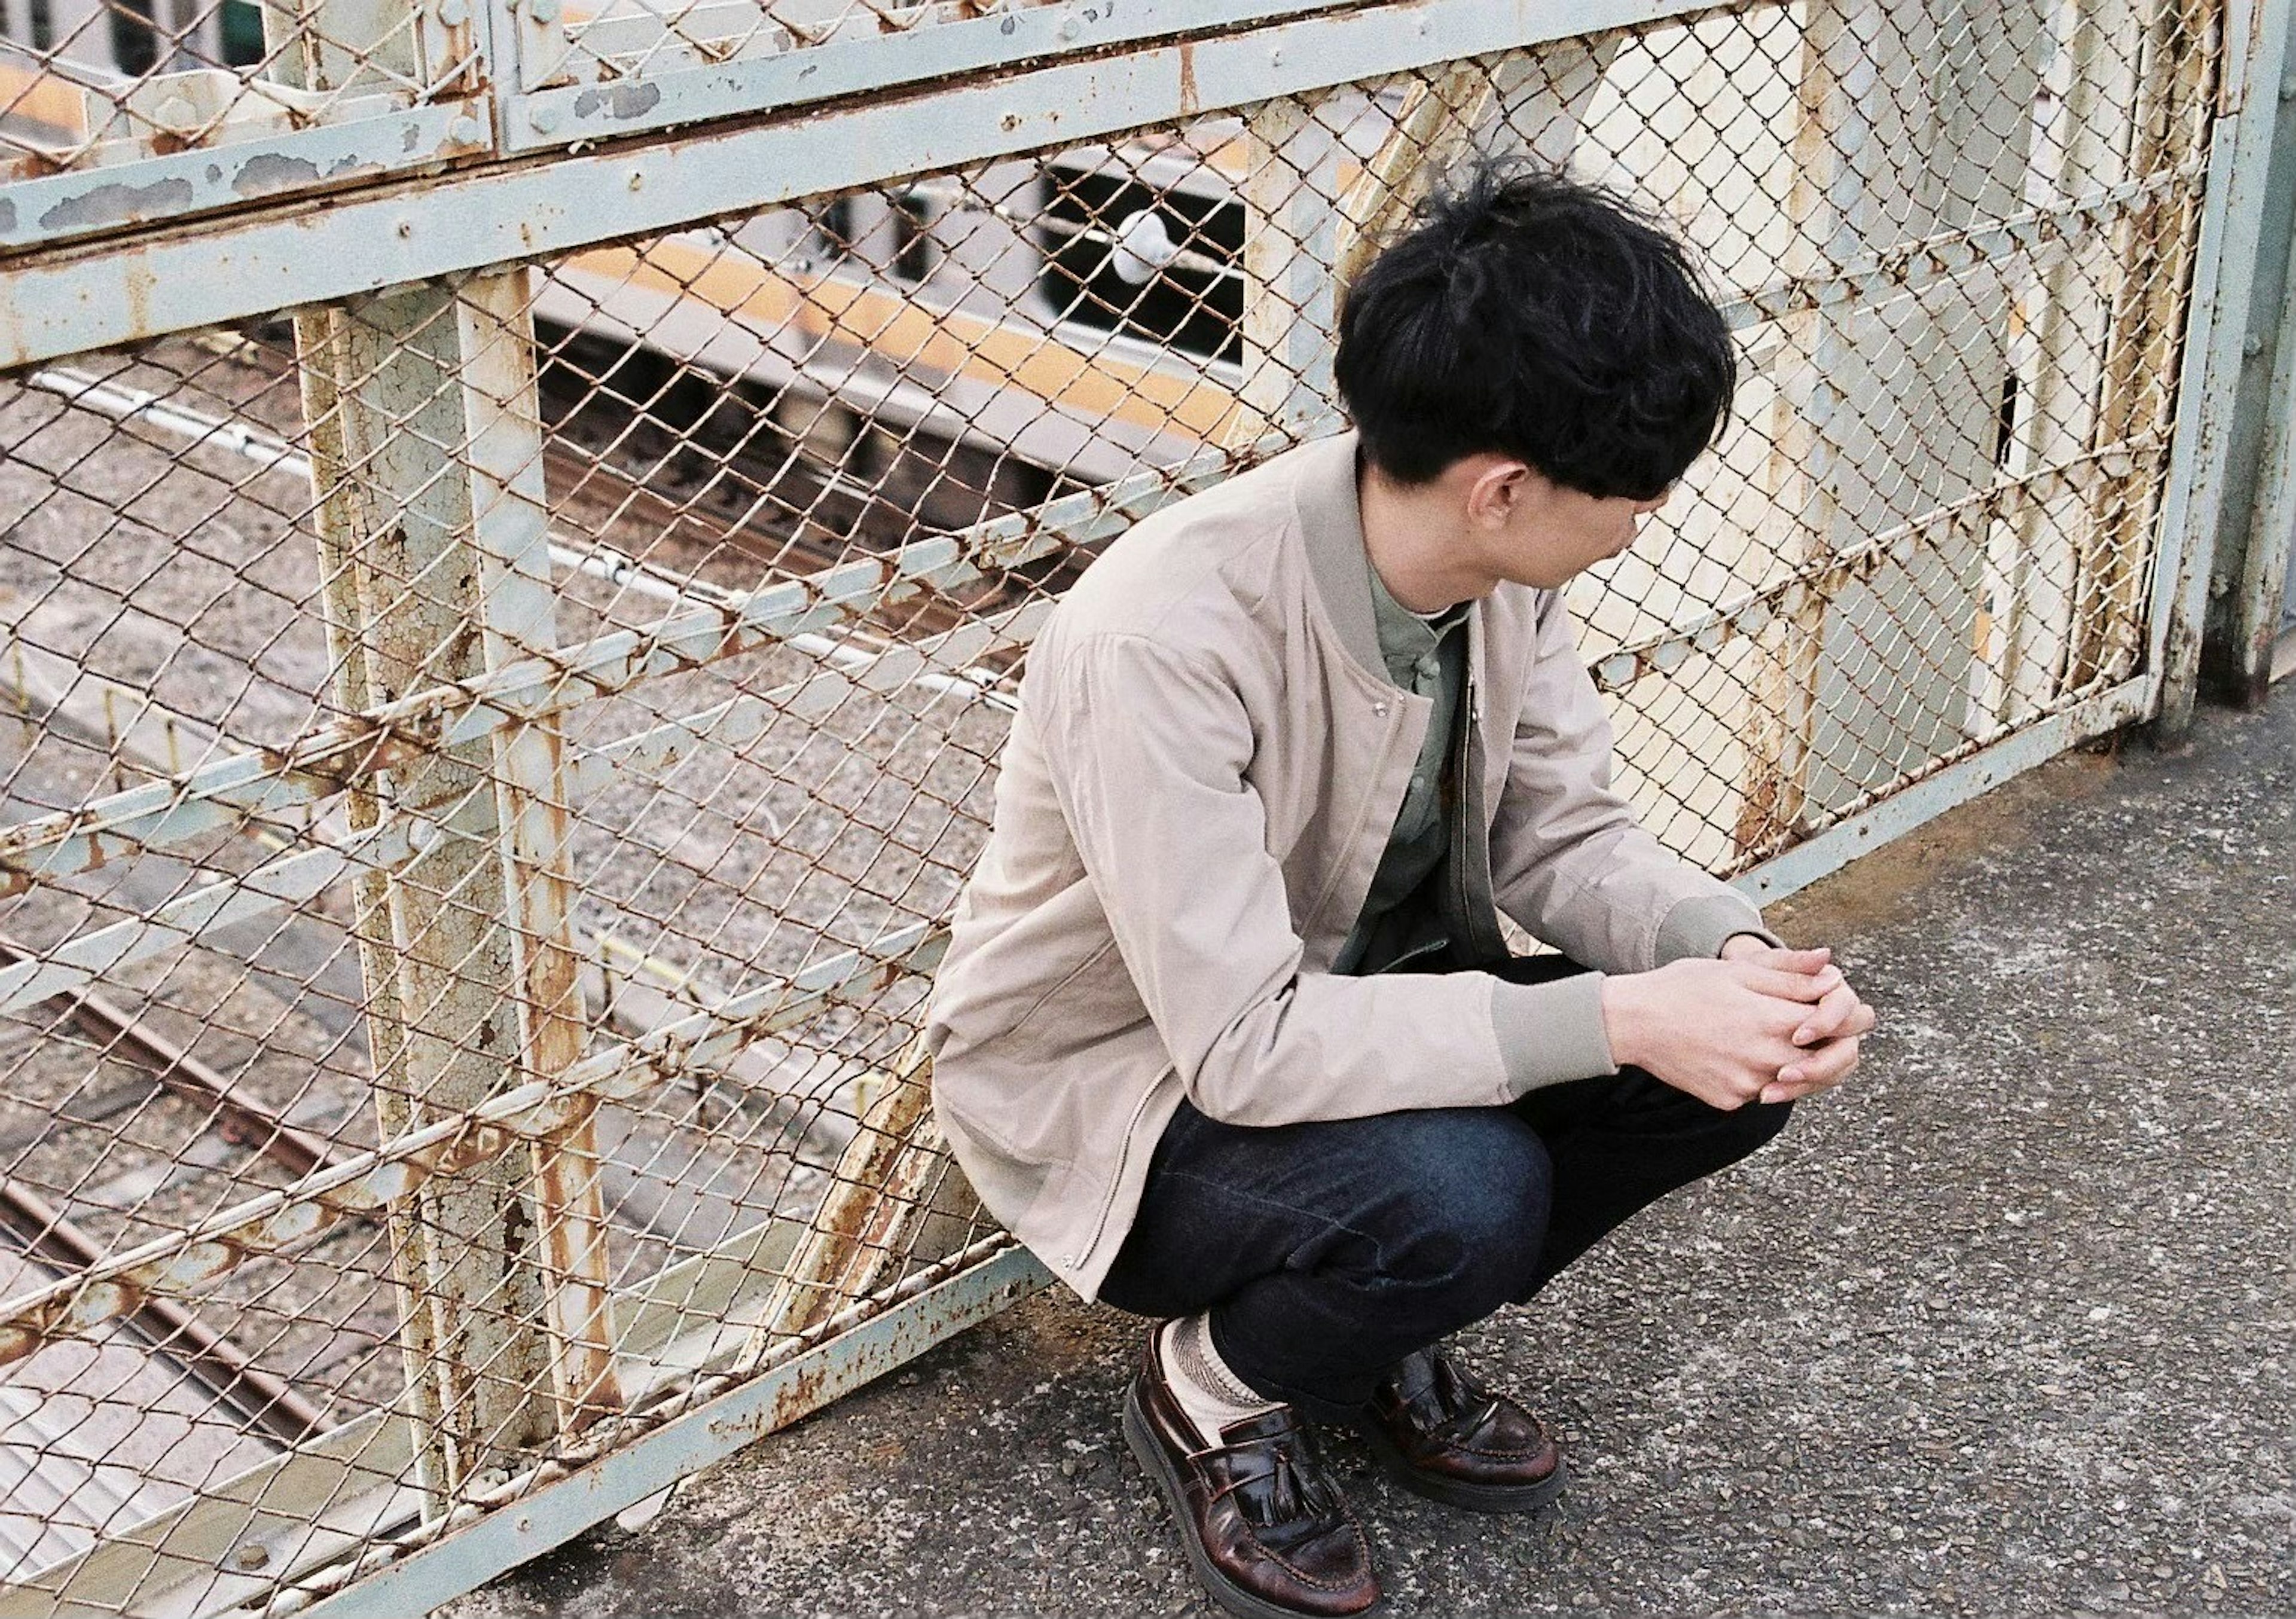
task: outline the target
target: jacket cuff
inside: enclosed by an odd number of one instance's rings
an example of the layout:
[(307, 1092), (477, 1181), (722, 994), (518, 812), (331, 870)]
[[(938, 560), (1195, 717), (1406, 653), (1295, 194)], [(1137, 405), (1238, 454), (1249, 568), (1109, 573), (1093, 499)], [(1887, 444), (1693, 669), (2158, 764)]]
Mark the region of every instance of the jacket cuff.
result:
[(1763, 928), (1759, 909), (1734, 891), (1726, 890), (1683, 901), (1668, 912), (1655, 939), (1653, 966), (1662, 966), (1678, 959), (1715, 959), (1727, 937), (1739, 933), (1753, 934), (1774, 944), (1782, 943)]
[(1545, 1085), (1612, 1074), (1618, 1070), (1605, 1032), (1601, 1002), (1602, 974), (1590, 972), (1534, 985), (1496, 982), (1492, 1001), (1492, 1022), (1505, 1069), (1505, 1101)]

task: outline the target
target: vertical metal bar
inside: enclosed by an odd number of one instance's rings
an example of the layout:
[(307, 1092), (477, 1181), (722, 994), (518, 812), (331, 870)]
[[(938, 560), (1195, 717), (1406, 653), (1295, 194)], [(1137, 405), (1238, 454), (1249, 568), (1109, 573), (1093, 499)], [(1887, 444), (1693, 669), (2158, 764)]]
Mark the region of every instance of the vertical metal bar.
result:
[[(2099, 443), (2125, 439), (2162, 421), (2169, 397), (2160, 382), (2172, 374), (2188, 328), (2196, 333), (2195, 232), (2202, 200), (2182, 190), (2149, 200), (2128, 216), (2116, 237), (2126, 274), (2117, 291), (2105, 353)], [(2140, 613), (2150, 577), (2173, 575), (2195, 549), (2183, 538), (2158, 531), (2161, 487), (2151, 480), (2140, 486), (2102, 485), (2093, 505), (2094, 547), (2085, 560), (2076, 596), (2075, 635), (2066, 684), (2077, 691), (2133, 671), (2143, 643)], [(2238, 74), (2239, 63), (2195, 45), (2209, 39), (2216, 0), (2163, 0), (2144, 15), (2143, 70), (2133, 114), (2133, 170), (2139, 175), (2183, 164), (2202, 150), (2214, 110), (2210, 91), (2218, 74)], [(2192, 666), (2197, 668), (2198, 624), (2192, 633)], [(2219, 130), (2218, 138), (2237, 138), (2237, 126)], [(2210, 388), (2236, 386), (2237, 372)], [(2177, 664), (2174, 624), (2169, 665)], [(2215, 412), (2203, 408), (2203, 437)], [(2220, 490), (2220, 479), (2211, 469), (2210, 487)], [(2159, 532), (2160, 550), (2147, 544)]]
[[(458, 288), (420, 285), (357, 301), (306, 334), (306, 364), (327, 429), (315, 437), (314, 474), (343, 483), (321, 492), (340, 693), (363, 707), (441, 680), (470, 679), (554, 642), (528, 271), (477, 276)], [(578, 1058), (583, 1037), (568, 879), (562, 739), (553, 723), (529, 723), (391, 770), (378, 799), (353, 802), (354, 823), (383, 813), (416, 819), (418, 854), (362, 893), (365, 958), (388, 1017), (373, 1025), (378, 1103), (387, 1130), (422, 1126), (529, 1078), (553, 1076)], [(396, 1226), (409, 1311), (410, 1410), (424, 1423), (423, 1482), (435, 1507), (450, 1500), (477, 1474), (615, 1403), (600, 1165), (586, 1113), (534, 1152), (478, 1165), (426, 1184)], [(490, 804), (492, 833), (461, 831), (447, 822), (474, 799)]]
[(2256, 496), (2245, 526), (2245, 545), (2238, 576), (2228, 580), (2233, 604), (2225, 634), (2226, 677), (2234, 696), (2248, 707), (2261, 706), (2273, 676), (2276, 648), (2283, 634), (2292, 548), (2296, 548), (2296, 275), (2290, 275), (2279, 313), (2277, 350), (2273, 373)]
[[(356, 430), (369, 425), (345, 407), (337, 383), (351, 375), (347, 317), (340, 310), (321, 309), (297, 318), (296, 339), (322, 569), (322, 595), (334, 697), (346, 712), (361, 712), (379, 699), (381, 689), (367, 653), (367, 604), (375, 595), (365, 541), (379, 525), (365, 483), (352, 476), (353, 461), (365, 462), (367, 447)], [(416, 1479), (434, 1518), (449, 1510), (449, 1475), (441, 1449), (427, 1440), (446, 1431), (441, 1391), (432, 1371), (438, 1351), (436, 1320), (426, 1301), (430, 1266), (429, 1229), (406, 1201), (386, 1206), (392, 1273), (399, 1293), (399, 1347), (404, 1385), (399, 1402), (423, 1442), (415, 1451)], [(390, 1140), (413, 1127), (414, 1109), (405, 1075), (408, 1038), (392, 937), (390, 882), (386, 871), (364, 866), (353, 885), (352, 933), (357, 941), (365, 990), (361, 1013), (368, 1041), (374, 1105), (381, 1140)], [(365, 837), (380, 827), (385, 806), (373, 778), (353, 775), (345, 789), (346, 814), (354, 832)]]
[[(1867, 0), (1814, 0), (1807, 14), (1800, 63), (1792, 185), (1786, 206), (1792, 232), (1780, 270), (1789, 277), (1825, 274), (1858, 256), (1862, 192), (1851, 156), (1870, 140), (1862, 111), (1875, 94), (1876, 66), (1860, 33), (1878, 34), (1878, 8)], [(1741, 854), (1766, 851), (1789, 839), (1804, 816), (1825, 616), (1824, 598), (1808, 592), (1804, 606), (1759, 637), (1749, 676), (1745, 732), (1747, 767), (1733, 840)], [(1779, 560), (1788, 572), (1808, 571), (1830, 552), (1839, 521), (1840, 494), (1834, 474), (1833, 425), (1844, 348), (1835, 315), (1814, 310), (1787, 319), (1778, 364), (1783, 381), (1773, 410), (1766, 481), (1781, 511), (1791, 515), (1792, 527), (1780, 536)]]
[(1336, 336), (1336, 271), (1340, 245), (1337, 172), (1340, 148), (1335, 134), (1315, 115), (1324, 98), (1315, 94), (1274, 99), (1255, 108), (1246, 119), (1246, 171), (1240, 189), (1249, 220), (1242, 260), (1244, 274), (1242, 406), (1230, 422), (1226, 443), (1250, 445), (1273, 429), (1297, 431), (1336, 408), (1332, 362)]
[[(353, 713), (368, 707), (425, 667), (430, 647), (395, 646), (379, 619), (398, 581), (380, 575), (379, 537), (398, 529), (395, 501), (433, 472), (445, 437), (394, 462), (384, 454), (398, 421), (381, 404), (395, 392), (390, 334), (341, 307), (299, 315), (296, 336), (322, 561), (322, 591), (335, 699)], [(394, 78), (442, 84), (456, 68), (486, 80), (485, 45), (458, 0), (261, 0), (271, 78), (301, 88), (351, 91)], [(415, 1477), (434, 1517), (447, 1513), (456, 1484), (471, 1470), (488, 1411), (458, 1399), (440, 1357), (462, 1331), (461, 1305), (433, 1290), (450, 1252), (434, 1198), (388, 1207), (393, 1275), (400, 1292), (401, 1404), (417, 1430)], [(419, 973), (409, 982), (401, 952), (410, 897), (388, 871), (365, 869), (353, 884), (353, 923), (365, 988), (362, 1014), (369, 1044), (378, 1125), (385, 1140), (416, 1125), (425, 1110), (424, 1089), (444, 1067), (435, 1046), (409, 1027), (414, 1017), (438, 1013)], [(355, 831), (372, 832), (390, 808), (376, 780), (354, 773), (346, 785), (346, 812)], [(502, 1426), (505, 1437), (537, 1438), (544, 1428), (527, 1402), (507, 1402), (524, 1414)], [(516, 1189), (496, 1186), (495, 1201), (503, 1213), (515, 1206)], [(377, 478), (392, 466), (415, 478), (395, 488)], [(417, 376), (412, 390), (419, 396), (431, 380)], [(507, 1252), (493, 1256), (503, 1265), (520, 1263)]]
[[(471, 431), (468, 456), (484, 666), (495, 669), (554, 645), (554, 609), (534, 340), (530, 323), (533, 272), (521, 268), (467, 283), (455, 301), (461, 386)], [(554, 1078), (580, 1058), (585, 1034), (568, 843), (571, 822), (562, 731), (554, 716), (495, 733), (494, 763), (524, 1077)], [(575, 1429), (619, 1402), (615, 1388), (602, 1172), (594, 1128), (594, 1102), (587, 1102), (568, 1126), (535, 1149), (536, 1202), (549, 1297), (552, 1357), (561, 1430)]]
[[(461, 325), (453, 292), (425, 285), (361, 299), (341, 311), (332, 359), (348, 478), (369, 487), (354, 513), (362, 525), (337, 543), (357, 555), (357, 616), (339, 633), (359, 640), (372, 702), (434, 682), (474, 676), (485, 667), (471, 484), (459, 460), (472, 439), (457, 373)], [(375, 1091), (386, 1124), (418, 1128), (515, 1083), (519, 1035), (502, 858), (488, 839), (450, 830), (448, 820), (472, 798), (494, 795), (491, 748), (483, 743), (430, 754), (390, 773), (382, 793), (387, 813), (422, 821), (421, 852), (387, 878), (384, 977), (402, 1022), (393, 1051), (376, 1044)], [(548, 1357), (538, 1329), (543, 1301), (524, 1175), (500, 1159), (437, 1180), (411, 1198), (418, 1269), (405, 1277), (424, 1322), (414, 1333), (425, 1353), (410, 1374), (426, 1386), (416, 1400), (434, 1423), (424, 1432), (425, 1486), (449, 1497), (479, 1470), (549, 1435)]]
[[(1939, 8), (1915, 0), (1835, 0), (1809, 8), (1803, 46), (1788, 274), (1823, 275), (1905, 241), (2013, 211), (2021, 185), (2024, 143), (2013, 134), (2030, 116), (2032, 43), (2042, 29), (2038, 4)], [(1990, 437), (1971, 424), (1993, 422), (2008, 367), (2007, 295), (1995, 270), (1982, 266), (1931, 282), (1910, 307), (1831, 306), (1789, 318), (1767, 481), (1796, 520), (1784, 563), (1805, 572), (1875, 531), (1983, 487), (1997, 476)], [(1734, 836), (1742, 854), (1775, 849), (1809, 819), (1962, 743), (1980, 656), (1981, 547), (1956, 529), (1946, 543), (1874, 576), (1811, 593), (1757, 643), (1751, 696), (1748, 770)]]
[(2189, 259), (2190, 304), (2180, 338), (2184, 362), (2177, 397), (2176, 457), (2160, 506), (2161, 552), (2152, 593), (2153, 642), (2161, 690), (2152, 737), (2163, 746), (2177, 746), (2189, 732), (2195, 702), (2212, 552), (2226, 489), (2224, 444), (2231, 429), (2248, 317), (2259, 225), (2290, 20), (2290, 0), (2254, 0), (2226, 10), (2218, 106), (2234, 110), (2219, 115), (2210, 155), (2209, 188), (2198, 241)]
[[(2282, 621), (2292, 535), (2296, 533), (2296, 274), (2292, 274), (2292, 241), (2296, 240), (2296, 77), (2288, 73), (2292, 39), (2284, 29), (2282, 75), (2250, 84), (2243, 99), (2243, 120), (2269, 119), (2273, 130), (2250, 284), (2252, 300), (2242, 357), (2245, 362), (2226, 443), (2226, 503), (2216, 532), (2202, 673), (2202, 687), (2243, 707), (2264, 701)], [(2260, 133), (2249, 150), (2263, 146)]]
[[(2014, 724), (2053, 701), (2064, 690), (2076, 634), (2079, 582), (2097, 543), (2087, 497), (2070, 493), (2031, 503), (2018, 521), (1997, 525), (1989, 536), (1985, 590), (1988, 621), (1977, 707), (1995, 724)], [(2118, 236), (2110, 233), (2095, 242), (2077, 243), (2045, 269), (2027, 274), (2013, 289), (2020, 341), (2005, 473), (2013, 478), (2087, 454), (2100, 443), (2099, 363), (2104, 349), (2120, 252)], [(2025, 200), (2032, 208), (2050, 209), (2130, 178), (2128, 127), (2136, 98), (2139, 24), (2133, 0), (2062, 0), (2053, 7), (2045, 69), (2030, 138)]]

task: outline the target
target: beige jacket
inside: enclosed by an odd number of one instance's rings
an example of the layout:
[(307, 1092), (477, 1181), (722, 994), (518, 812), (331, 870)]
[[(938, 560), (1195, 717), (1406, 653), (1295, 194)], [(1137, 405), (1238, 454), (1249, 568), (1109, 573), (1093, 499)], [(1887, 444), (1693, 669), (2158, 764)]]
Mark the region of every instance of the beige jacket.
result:
[[(1033, 647), (997, 786), (993, 833), (964, 895), (927, 1012), (937, 1114), (960, 1162), (989, 1210), (1079, 1293), (1094, 1295), (1131, 1224), (1154, 1144), (1184, 1096), (1210, 1117), (1257, 1126), (1426, 1107), (1503, 1104), (1533, 1087), (1612, 1071), (1595, 975), (1524, 987), (1478, 972), (1338, 977), (1327, 970), (1358, 916), (1418, 756), (1432, 704), (1390, 683), (1378, 646), (1357, 499), (1353, 435), (1313, 443), (1148, 519), (1109, 547), (1068, 594)], [(1445, 880), (1453, 935), (1470, 961), (1505, 955), (1496, 910), (1583, 964), (1620, 973), (1716, 951), (1731, 933), (1759, 930), (1759, 912), (1733, 889), (1661, 851), (1608, 786), (1611, 732), (1556, 593), (1505, 585), (1471, 612), (1461, 797)]]

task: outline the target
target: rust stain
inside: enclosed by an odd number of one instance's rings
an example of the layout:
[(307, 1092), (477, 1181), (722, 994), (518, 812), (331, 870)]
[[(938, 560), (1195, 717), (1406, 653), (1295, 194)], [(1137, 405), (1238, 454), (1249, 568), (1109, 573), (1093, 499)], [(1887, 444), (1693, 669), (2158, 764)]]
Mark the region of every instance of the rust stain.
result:
[(1194, 115), (1201, 107), (1201, 97), (1196, 79), (1193, 43), (1183, 41), (1177, 47), (1179, 112), (1183, 117)]

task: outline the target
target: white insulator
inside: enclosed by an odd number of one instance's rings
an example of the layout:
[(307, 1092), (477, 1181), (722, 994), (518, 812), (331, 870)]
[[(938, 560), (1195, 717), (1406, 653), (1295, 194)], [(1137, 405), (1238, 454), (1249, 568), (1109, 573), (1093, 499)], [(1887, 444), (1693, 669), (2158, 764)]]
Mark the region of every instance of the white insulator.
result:
[(1117, 245), (1112, 254), (1111, 266), (1117, 277), (1129, 285), (1139, 286), (1150, 282), (1177, 258), (1181, 249), (1172, 240), (1162, 217), (1152, 209), (1142, 209), (1127, 217), (1117, 229)]

